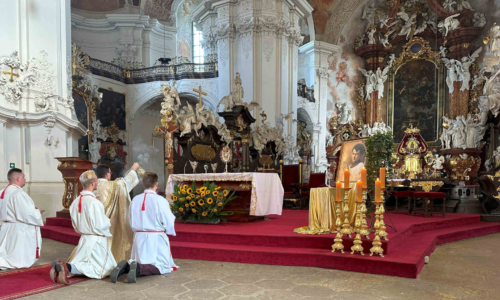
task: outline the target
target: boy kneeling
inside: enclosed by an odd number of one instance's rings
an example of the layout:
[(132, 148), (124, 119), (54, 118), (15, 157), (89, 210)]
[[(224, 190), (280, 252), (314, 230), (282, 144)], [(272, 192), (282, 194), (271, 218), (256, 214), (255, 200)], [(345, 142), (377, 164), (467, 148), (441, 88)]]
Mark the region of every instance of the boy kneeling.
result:
[(169, 273), (178, 269), (173, 260), (170, 250), (170, 245), (167, 234), (175, 236), (174, 224), (175, 218), (170, 209), (170, 205), (166, 199), (156, 194), (158, 186), (158, 177), (156, 173), (146, 172), (142, 179), (143, 186), (145, 190), (143, 194), (137, 195), (133, 199), (129, 209), (130, 224), (134, 235), (131, 257), (129, 262), (122, 260), (110, 275), (112, 283), (116, 283), (118, 278), (124, 274), (127, 274), (127, 281), (135, 284), (137, 276), (157, 275)]

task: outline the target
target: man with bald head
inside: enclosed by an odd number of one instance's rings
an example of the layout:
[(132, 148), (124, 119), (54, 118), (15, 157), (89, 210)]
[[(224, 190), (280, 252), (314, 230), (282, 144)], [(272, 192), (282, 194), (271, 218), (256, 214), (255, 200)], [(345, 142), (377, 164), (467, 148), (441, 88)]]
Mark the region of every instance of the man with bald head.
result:
[(32, 199), (21, 189), (25, 184), (25, 177), (21, 169), (14, 168), (9, 170), (7, 175), (9, 183), (6, 188), (0, 191), (0, 217), (4, 223), (0, 229), (0, 270), (8, 269), (27, 268), (32, 266), (39, 257), (42, 241), (39, 227), (43, 225), (42, 216), (43, 210), (36, 208)]

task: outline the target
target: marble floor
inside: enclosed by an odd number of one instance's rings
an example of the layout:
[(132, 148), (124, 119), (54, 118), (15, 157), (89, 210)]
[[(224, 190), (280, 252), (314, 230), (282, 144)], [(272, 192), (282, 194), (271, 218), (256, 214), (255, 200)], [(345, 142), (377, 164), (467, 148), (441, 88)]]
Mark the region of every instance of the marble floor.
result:
[[(140, 278), (136, 284), (128, 284), (123, 280), (114, 285), (108, 280), (91, 280), (71, 286), (32, 296), (24, 299), (116, 299), (120, 300), (137, 299), (216, 299), (233, 300), (256, 299), (302, 299), (306, 300), (321, 299), (491, 299), (500, 299), (500, 286), (498, 282), (500, 275), (500, 233), (439, 246), (435, 251), (417, 279), (409, 279), (317, 268), (259, 265), (188, 260), (175, 260), (181, 269), (173, 274)], [(74, 246), (44, 239), (41, 259), (38, 264), (48, 263), (55, 259), (68, 257)]]

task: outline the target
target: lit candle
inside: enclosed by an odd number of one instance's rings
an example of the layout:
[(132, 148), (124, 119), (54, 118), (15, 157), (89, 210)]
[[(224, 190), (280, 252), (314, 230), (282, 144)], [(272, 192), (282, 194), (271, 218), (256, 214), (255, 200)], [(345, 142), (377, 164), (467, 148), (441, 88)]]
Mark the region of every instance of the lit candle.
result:
[(356, 200), (360, 202), (362, 201), (362, 184), (364, 184), (360, 181), (357, 181), (356, 184)]
[(367, 188), (367, 175), (366, 171), (367, 172), (365, 168), (362, 168), (361, 172), (361, 176), (362, 186), (363, 188)]
[(338, 181), (336, 183), (336, 201), (339, 202), (342, 200), (342, 190), (341, 183), (342, 182)]
[(380, 202), (381, 200), (381, 181), (377, 178), (376, 182), (375, 183), (375, 202)]
[(386, 169), (384, 168), (380, 168), (380, 176), (381, 188), (385, 188), (385, 173)]
[(349, 182), (350, 172), (347, 168), (344, 172), (344, 189), (348, 189), (349, 187)]

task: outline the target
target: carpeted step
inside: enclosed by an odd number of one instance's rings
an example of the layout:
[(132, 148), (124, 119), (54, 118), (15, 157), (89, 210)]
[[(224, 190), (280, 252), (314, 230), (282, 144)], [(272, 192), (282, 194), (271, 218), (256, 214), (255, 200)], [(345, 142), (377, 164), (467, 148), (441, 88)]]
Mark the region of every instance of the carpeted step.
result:
[(332, 253), (329, 247), (325, 249), (303, 248), (249, 246), (220, 244), (198, 243), (171, 241), (171, 247), (174, 258), (192, 259), (261, 264), (320, 267), (327, 268), (412, 278), (416, 278), (423, 266), (424, 258), (432, 253), (437, 245), (474, 237), (500, 232), (500, 224), (484, 223), (474, 224), (423, 232), (412, 235), (412, 238), (406, 241), (384, 258), (348, 254)]
[(80, 234), (76, 233), (72, 227), (70, 228), (61, 226), (44, 225), (46, 226), (40, 227), (42, 237), (51, 239), (66, 243), (77, 245), (80, 238)]
[[(273, 228), (271, 223), (248, 224), (250, 230), (241, 230), (237, 233), (233, 232), (224, 232), (224, 225), (216, 228), (204, 225), (196, 224), (176, 224), (176, 230), (177, 236), (171, 237), (171, 241), (202, 243), (256, 246), (267, 247), (309, 248), (320, 249), (325, 249), (330, 247), (336, 234), (314, 235), (306, 235), (293, 233), (293, 227), (287, 228)], [(393, 218), (408, 218), (422, 222), (399, 228), (397, 235), (388, 226), (389, 241), (382, 240), (382, 246), (385, 254), (390, 254), (391, 248), (398, 245), (413, 234), (427, 231), (480, 223), (480, 216), (476, 215), (469, 215), (456, 219), (452, 218), (444, 219), (439, 216), (427, 218), (416, 216), (396, 216)], [(345, 249), (351, 249), (355, 235), (353, 233), (352, 238), (344, 237), (344, 243)], [(362, 239), (365, 252), (369, 253), (368, 248), (372, 245), (370, 240)], [(268, 229), (264, 231), (259, 230), (262, 225), (267, 225)], [(242, 227), (242, 225), (231, 223), (230, 226), (235, 227)], [(386, 224), (391, 224), (386, 214), (385, 220)]]
[(52, 217), (46, 219), (46, 225), (55, 226), (60, 226), (64, 227), (73, 228), (73, 227), (71, 219)]

